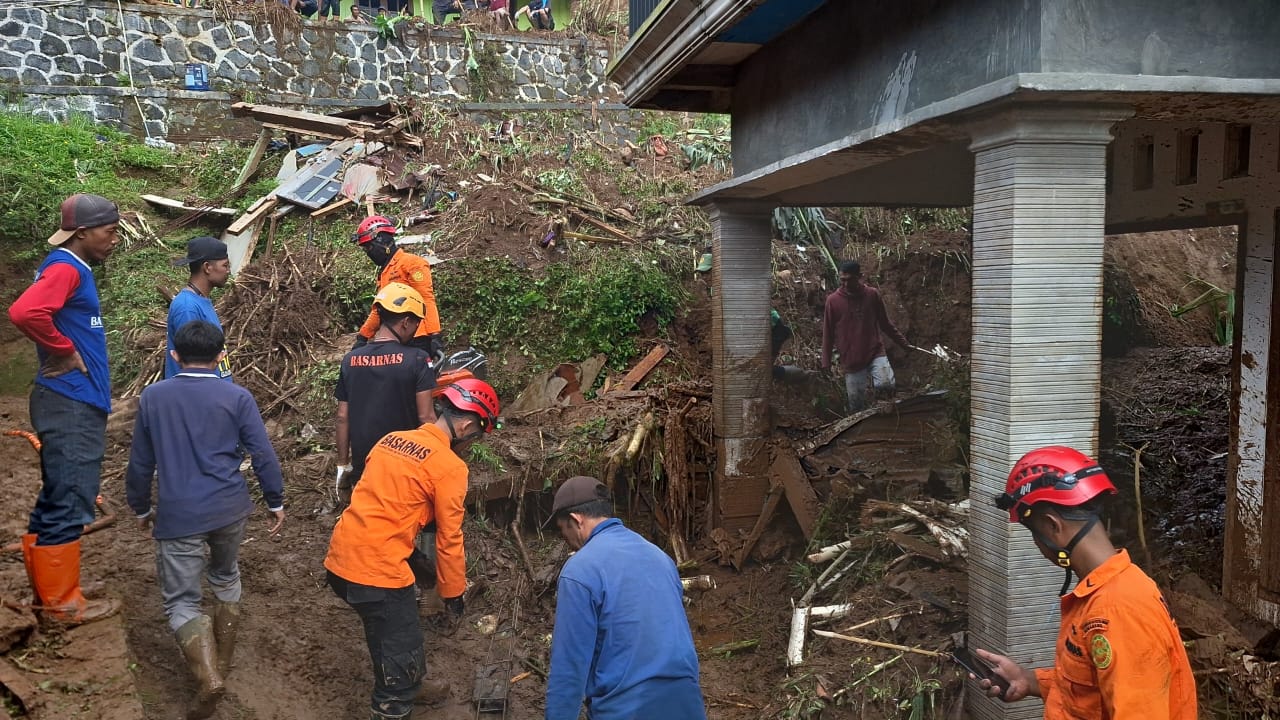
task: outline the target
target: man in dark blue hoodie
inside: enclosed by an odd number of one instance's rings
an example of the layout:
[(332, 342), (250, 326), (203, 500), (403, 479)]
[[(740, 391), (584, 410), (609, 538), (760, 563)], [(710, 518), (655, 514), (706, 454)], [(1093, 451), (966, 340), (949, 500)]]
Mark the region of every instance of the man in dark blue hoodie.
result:
[(576, 720), (585, 701), (589, 720), (705, 720), (706, 713), (700, 689), (698, 661), (682, 600), (682, 588), (675, 564), (664, 552), (613, 518), (608, 489), (594, 477), (578, 476), (568, 479), (556, 492), (552, 517), (565, 540), (577, 552), (567, 560), (559, 576), (545, 715), (546, 720)]
[[(166, 614), (199, 687), (188, 719), (208, 718), (225, 692), (224, 679), (229, 670), (240, 616), (241, 585), (237, 553), (254, 505), (240, 469), (242, 446), (249, 454), (273, 523), (268, 532), (274, 535), (284, 522), (282, 471), (253, 397), (244, 387), (220, 380), (216, 367), (224, 356), (224, 333), (206, 320), (193, 320), (179, 328), (174, 338), (174, 354), (182, 369), (176, 376), (147, 387), (140, 396), (126, 478), (126, 496), (142, 530), (153, 524), (157, 548), (157, 574)], [(216, 600), (213, 617), (202, 613), (201, 579), (207, 576)], [(152, 503), (152, 479), (158, 468), (156, 507)]]

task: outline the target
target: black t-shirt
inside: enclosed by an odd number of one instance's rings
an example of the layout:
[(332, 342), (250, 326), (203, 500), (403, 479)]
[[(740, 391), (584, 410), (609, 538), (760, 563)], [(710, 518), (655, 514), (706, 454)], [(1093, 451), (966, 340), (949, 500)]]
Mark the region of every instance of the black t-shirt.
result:
[(427, 352), (392, 341), (375, 341), (351, 351), (343, 358), (335, 393), (336, 400), (348, 402), (349, 439), (353, 469), (357, 473), (362, 471), (367, 454), (382, 437), (391, 432), (413, 429), (419, 426), (416, 398), (417, 392), (430, 392), (436, 386), (436, 373)]

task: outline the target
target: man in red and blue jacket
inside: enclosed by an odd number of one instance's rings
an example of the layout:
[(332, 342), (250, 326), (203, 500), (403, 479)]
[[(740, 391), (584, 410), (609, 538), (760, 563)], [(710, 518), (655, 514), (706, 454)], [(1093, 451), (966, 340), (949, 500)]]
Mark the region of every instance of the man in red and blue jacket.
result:
[(105, 444), (106, 423), (111, 404), (106, 339), (95, 280), (90, 265), (104, 262), (118, 242), (119, 211), (114, 203), (97, 195), (75, 194), (62, 203), (60, 229), (47, 240), (55, 248), (39, 266), (33, 283), (8, 309), (12, 323), (36, 343), (39, 367), (30, 399), (30, 418), (41, 444), (42, 488), (22, 539), (23, 557), (42, 612), (60, 621), (77, 624), (108, 617), (120, 607), (115, 601), (85, 599), (80, 586), (80, 539), (84, 526), (93, 521)]

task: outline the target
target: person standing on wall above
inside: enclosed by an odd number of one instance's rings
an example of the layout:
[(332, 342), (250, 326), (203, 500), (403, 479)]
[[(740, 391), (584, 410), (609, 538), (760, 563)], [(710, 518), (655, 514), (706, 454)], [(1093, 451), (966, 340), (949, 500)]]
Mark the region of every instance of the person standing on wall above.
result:
[[(267, 533), (275, 536), (285, 519), (281, 468), (252, 394), (241, 386), (219, 381), (218, 367), (225, 354), (223, 332), (212, 323), (197, 319), (182, 325), (175, 335), (173, 352), (182, 368), (176, 376), (145, 388), (140, 397), (126, 475), (126, 496), (142, 530), (151, 527), (156, 543), (157, 575), (166, 616), (199, 687), (187, 718), (208, 718), (225, 691), (240, 618), (241, 584), (238, 563), (239, 549), (254, 505), (241, 469), (241, 446), (249, 452), (265, 503), (275, 520)], [(207, 577), (216, 601), (212, 618), (202, 612), (201, 576)], [(156, 505), (152, 504), (152, 480), (158, 470)]]
[[(210, 298), (211, 290), (225, 286), (230, 278), (230, 266), (227, 246), (218, 239), (206, 235), (190, 239), (187, 248), (187, 255), (174, 261), (174, 267), (185, 265), (189, 267), (190, 275), (188, 284), (176, 294), (170, 304), (166, 323), (167, 349), (165, 360), (164, 378), (168, 379), (178, 374), (180, 367), (174, 355), (174, 339), (178, 330), (192, 320), (202, 320), (208, 322), (222, 331), (222, 326)], [(232, 380), (229, 364), (224, 353), (215, 371), (219, 377), (225, 380)]]
[(665, 719), (670, 720), (705, 720), (706, 714), (699, 683), (699, 664), (683, 603), (682, 588), (675, 564), (663, 551), (615, 519), (607, 487), (595, 478), (579, 475), (564, 482), (554, 496), (552, 518), (574, 554), (565, 562), (558, 581), (545, 714), (546, 720), (577, 720), (585, 700), (591, 720)]
[[(435, 301), (430, 264), (423, 258), (398, 248), (395, 241), (396, 228), (394, 222), (386, 216), (375, 215), (367, 218), (359, 225), (353, 240), (378, 268), (377, 287), (379, 292), (390, 283), (397, 282), (409, 286), (420, 295), (425, 309), (425, 314), (413, 338), (405, 344), (424, 349), (437, 364), (445, 356), (439, 315)], [(380, 324), (375, 306), (361, 327), (354, 347), (359, 347), (373, 338)]]
[(370, 342), (349, 352), (342, 360), (335, 395), (337, 401), (336, 440), (338, 470), (336, 487), (339, 503), (349, 502), (351, 490), (361, 477), (367, 456), (377, 441), (390, 432), (411, 429), (435, 421), (431, 392), (436, 387), (436, 370), (425, 350), (408, 345), (426, 312), (422, 297), (409, 286), (392, 281), (375, 296), (374, 307), (379, 319), (379, 327)]
[[(354, 488), (350, 504), (336, 523), (324, 563), (332, 590), (355, 609), (362, 621), (373, 667), (374, 685), (371, 700), (373, 720), (409, 717), (427, 669), (414, 587), (438, 587), (450, 624), (458, 624), (463, 614), (467, 585), (463, 530), (469, 470), (461, 457), (473, 442), (496, 427), (501, 409), (494, 389), (482, 380), (463, 379), (446, 387), (437, 401), (434, 421), (412, 430), (391, 433), (380, 439), (370, 452), (361, 482)], [(433, 521), (437, 526), (435, 572), (429, 572), (414, 542), (422, 528)]]
[(838, 351), (845, 382), (848, 413), (856, 413), (866, 408), (868, 379), (877, 392), (891, 393), (895, 386), (895, 379), (881, 337), (882, 331), (904, 350), (911, 348), (909, 342), (889, 319), (879, 292), (863, 282), (859, 262), (846, 260), (839, 267), (840, 287), (827, 297), (824, 310), (821, 363), (823, 371), (832, 368), (832, 350)]
[(457, 15), (460, 17), (463, 11), (461, 0), (434, 0), (432, 8), (434, 23), (438, 26), (444, 25), (448, 16), (453, 15)]
[[(1009, 683), (1001, 699), (1011, 703), (1027, 697), (1043, 698), (1045, 720), (1073, 718), (1157, 718), (1163, 720), (1195, 720), (1197, 716), (1196, 684), (1179, 631), (1156, 584), (1130, 560), (1127, 550), (1116, 550), (1100, 520), (1106, 497), (1117, 494), (1114, 486), (1098, 463), (1070, 447), (1050, 446), (1027, 453), (1015, 464), (1007, 480), (1005, 492), (995, 499), (996, 506), (1029, 530), (1039, 551), (1049, 561), (1066, 569), (1060, 602), (1060, 625), (1053, 667), (1027, 670), (1007, 657), (978, 649), (977, 655), (993, 665), (997, 674)], [(984, 680), (979, 683), (991, 697), (1001, 697), (1001, 689)], [(1068, 594), (1072, 573), (1078, 578), (1076, 587)]]
[(46, 617), (76, 625), (114, 615), (120, 605), (115, 601), (85, 599), (80, 587), (81, 537), (85, 525), (93, 522), (104, 454), (107, 417), (111, 409), (111, 391), (106, 340), (98, 294), (90, 264), (102, 264), (118, 244), (119, 209), (112, 201), (98, 195), (76, 194), (62, 202), (60, 229), (47, 240), (55, 248), (38, 267), (33, 284), (8, 308), (11, 323), (36, 343), (39, 366), (29, 405), (31, 422), (41, 443), (40, 455), (42, 487), (21, 543), (24, 561), (39, 606)]

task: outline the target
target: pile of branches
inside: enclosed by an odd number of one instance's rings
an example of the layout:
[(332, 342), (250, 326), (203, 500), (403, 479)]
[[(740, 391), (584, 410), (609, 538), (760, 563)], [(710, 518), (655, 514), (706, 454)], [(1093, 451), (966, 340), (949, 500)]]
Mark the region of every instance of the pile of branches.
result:
[(332, 298), (326, 296), (324, 279), (333, 276), (336, 254), (311, 247), (292, 250), (284, 243), (277, 255), (261, 258), (241, 271), (231, 292), (222, 298), (218, 311), (226, 332), (229, 357), (236, 380), (254, 394), (265, 417), (273, 416), (288, 408), (299, 409), (295, 398), (309, 387), (299, 378), (304, 370), (324, 361), (332, 352), (327, 334), (332, 325)]

